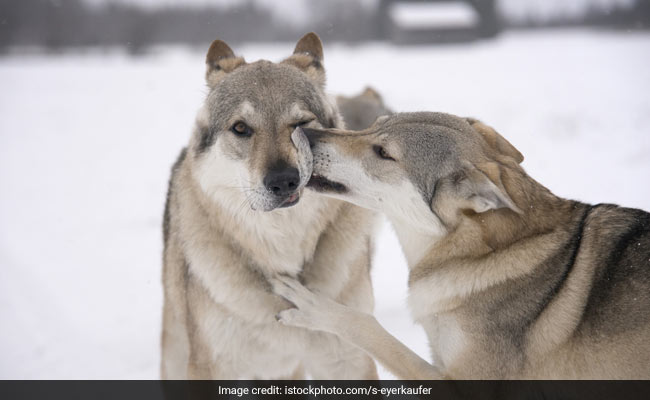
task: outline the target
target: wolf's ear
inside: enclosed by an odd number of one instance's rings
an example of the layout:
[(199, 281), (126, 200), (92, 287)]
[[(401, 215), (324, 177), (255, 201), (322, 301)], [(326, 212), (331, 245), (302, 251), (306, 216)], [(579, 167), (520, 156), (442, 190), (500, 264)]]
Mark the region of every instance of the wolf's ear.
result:
[(522, 212), (510, 197), (501, 180), (501, 171), (497, 163), (490, 162), (475, 165), (467, 163), (464, 169), (462, 178), (458, 180), (457, 185), (458, 195), (463, 203), (461, 208), (467, 208), (471, 209), (477, 213), (481, 213), (493, 209), (508, 208), (518, 213)]
[(474, 130), (481, 134), (490, 147), (492, 148), (500, 154), (508, 156), (514, 159), (518, 163), (523, 162), (524, 158), (522, 154), (508, 141), (491, 127), (478, 120), (471, 118), (466, 118), (467, 122), (471, 125)]
[(322, 43), (318, 35), (313, 32), (309, 32), (302, 37), (297, 43), (293, 55), (304, 54), (311, 55), (315, 60), (319, 61), (323, 61), (323, 54)]
[(218, 39), (213, 41), (208, 51), (206, 58), (206, 82), (210, 88), (214, 87), (226, 74), (231, 72), (238, 67), (246, 63), (242, 57), (236, 57), (231, 48), (224, 42)]
[(284, 64), (289, 64), (294, 66), (301, 70), (320, 85), (323, 88), (325, 84), (325, 71), (323, 65), (323, 53), (322, 42), (316, 33), (311, 32), (304, 35), (297, 43), (292, 56), (281, 62)]
[(374, 102), (379, 105), (383, 105), (383, 100), (381, 96), (376, 90), (369, 86), (367, 86), (361, 94), (361, 98), (362, 97)]

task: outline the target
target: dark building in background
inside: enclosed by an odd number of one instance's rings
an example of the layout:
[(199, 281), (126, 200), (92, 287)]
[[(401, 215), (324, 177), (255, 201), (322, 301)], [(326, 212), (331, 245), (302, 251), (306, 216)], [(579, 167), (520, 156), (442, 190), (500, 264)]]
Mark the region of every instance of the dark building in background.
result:
[[(443, 43), (468, 41), (495, 36), (502, 28), (502, 23), (497, 13), (496, 0), (381, 0), (378, 11), (382, 38), (398, 43)], [(435, 13), (438, 5), (440, 14), (446, 13), (443, 8), (455, 7), (452, 11), (460, 11), (460, 19), (450, 14), (448, 21), (439, 21), (428, 24), (425, 17), (423, 23), (414, 26), (399, 20), (396, 15), (402, 6), (414, 6), (418, 6), (422, 11), (429, 7), (428, 14)]]

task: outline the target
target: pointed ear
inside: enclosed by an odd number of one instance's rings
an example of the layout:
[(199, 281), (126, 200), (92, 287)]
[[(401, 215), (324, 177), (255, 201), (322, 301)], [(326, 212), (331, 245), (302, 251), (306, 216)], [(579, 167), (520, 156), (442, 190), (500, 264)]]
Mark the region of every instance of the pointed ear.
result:
[(473, 129), (483, 136), (488, 145), (500, 154), (511, 157), (518, 163), (523, 162), (524, 158), (522, 154), (508, 141), (491, 127), (478, 120), (471, 118), (466, 118), (466, 119)]
[(297, 43), (293, 55), (281, 62), (283, 63), (293, 65), (305, 73), (322, 87), (325, 85), (325, 73), (323, 65), (323, 52), (322, 43), (317, 34), (311, 32), (304, 35)]
[(508, 208), (518, 213), (523, 213), (510, 197), (502, 183), (500, 169), (497, 163), (493, 162), (488, 162), (477, 165), (468, 164), (465, 169), (463, 178), (458, 183), (458, 193), (466, 208), (472, 209), (477, 213), (481, 213), (493, 209)]
[(306, 34), (298, 41), (294, 50), (294, 55), (301, 54), (306, 54), (311, 55), (315, 59), (319, 61), (323, 61), (323, 54), (322, 43), (318, 35), (314, 32), (310, 32)]
[(376, 103), (376, 104), (383, 105), (383, 100), (381, 96), (376, 90), (369, 86), (367, 86), (364, 90), (361, 95), (361, 97), (365, 98)]
[(245, 60), (241, 57), (236, 57), (231, 48), (224, 42), (220, 40), (214, 40), (211, 45), (206, 56), (206, 81), (209, 87), (213, 88), (220, 80), (224, 78), (226, 74), (231, 72), (238, 67), (245, 64)]

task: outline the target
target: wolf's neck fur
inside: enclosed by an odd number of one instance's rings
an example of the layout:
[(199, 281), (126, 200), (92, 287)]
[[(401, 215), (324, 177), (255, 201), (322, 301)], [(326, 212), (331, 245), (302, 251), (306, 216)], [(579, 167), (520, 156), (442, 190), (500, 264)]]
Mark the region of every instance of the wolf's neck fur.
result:
[(400, 218), (388, 217), (394, 229), (402, 249), (406, 258), (409, 270), (415, 267), (435, 243), (443, 237), (445, 233), (437, 226), (432, 226), (430, 230), (420, 229), (415, 229), (406, 221)]
[[(330, 221), (335, 218), (340, 207), (340, 202), (317, 195), (305, 190), (299, 203), (291, 208), (279, 209), (269, 212), (251, 210), (244, 195), (239, 190), (228, 188), (221, 190), (217, 201), (207, 196), (198, 185), (194, 185), (195, 196), (199, 199), (197, 206), (203, 209), (211, 230), (229, 240), (234, 251), (250, 258), (252, 266), (265, 275), (271, 275), (279, 273), (295, 276), (300, 273), (305, 263), (312, 260), (319, 237)], [(227, 231), (222, 227), (228, 227)]]
[[(417, 264), (411, 269), (409, 280), (411, 290), (411, 305), (413, 313), (423, 316), (427, 313), (451, 309), (461, 304), (464, 298), (470, 294), (485, 290), (494, 285), (529, 273), (563, 242), (565, 233), (562, 228), (571, 220), (575, 211), (573, 202), (559, 198), (531, 178), (520, 168), (503, 168), (502, 173), (502, 183), (517, 206), (523, 211), (521, 215), (507, 208), (478, 213), (460, 210), (455, 221), (444, 221), (450, 232), (433, 244)], [(425, 305), (414, 297), (428, 297)], [(420, 296), (419, 286), (428, 292), (425, 296)]]

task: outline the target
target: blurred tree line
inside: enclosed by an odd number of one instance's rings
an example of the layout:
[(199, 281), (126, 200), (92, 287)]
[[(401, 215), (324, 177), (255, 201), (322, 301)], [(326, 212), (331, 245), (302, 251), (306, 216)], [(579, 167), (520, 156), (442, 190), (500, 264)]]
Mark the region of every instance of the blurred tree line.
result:
[[(92, 6), (81, 0), (0, 0), (0, 52), (12, 46), (37, 46), (53, 51), (67, 47), (90, 46), (124, 46), (134, 54), (142, 52), (150, 46), (160, 44), (192, 44), (203, 45), (218, 37), (232, 43), (251, 41), (292, 41), (308, 30), (316, 31), (327, 42), (339, 41), (354, 42), (382, 39), (390, 39), (381, 27), (386, 18), (377, 7), (367, 7), (354, 0), (305, 0), (309, 11), (307, 21), (287, 22), (291, 16), (276, 18), (269, 9), (246, 0), (234, 6), (176, 7), (143, 8), (121, 2), (111, 2)], [(500, 28), (517, 27), (563, 26), (583, 24), (630, 27), (647, 27), (650, 20), (650, 0), (638, 0), (633, 8), (608, 14), (595, 10), (576, 20), (529, 21), (517, 22), (499, 20)]]
[[(304, 34), (305, 28), (274, 17), (270, 10), (247, 0), (233, 7), (176, 7), (144, 8), (119, 2), (114, 2), (91, 7), (82, 0), (0, 0), (0, 50), (13, 45), (24, 46), (38, 46), (53, 51), (66, 47), (87, 46), (125, 46), (133, 53), (141, 52), (151, 45), (162, 44), (206, 44), (218, 37), (229, 42), (264, 41), (292, 41)], [(376, 27), (372, 10), (364, 9), (359, 3), (343, 0), (325, 1), (309, 0), (310, 17), (309, 30), (317, 31), (326, 40), (362, 41), (376, 36)]]
[[(585, 10), (581, 13), (565, 15), (559, 14), (550, 18), (530, 15), (525, 18), (508, 21), (509, 28), (517, 28), (530, 29), (580, 26), (603, 27), (625, 29), (650, 29), (650, 0), (634, 0), (632, 6), (627, 6), (622, 1), (621, 3), (601, 1), (594, 1), (587, 6)], [(613, 7), (608, 3), (618, 4), (618, 7)]]
[(227, 33), (229, 37), (239, 38), (243, 41), (259, 39), (261, 33), (265, 33), (262, 37), (274, 40), (290, 34), (285, 27), (274, 22), (267, 11), (258, 8), (251, 3), (246, 3), (236, 8), (169, 8), (147, 9), (122, 3), (109, 3), (102, 6), (89, 6), (81, 0), (0, 0), (0, 46), (17, 45), (38, 45), (53, 50), (66, 46), (125, 46), (135, 54), (148, 46), (163, 43), (204, 43), (213, 40), (219, 32)]

